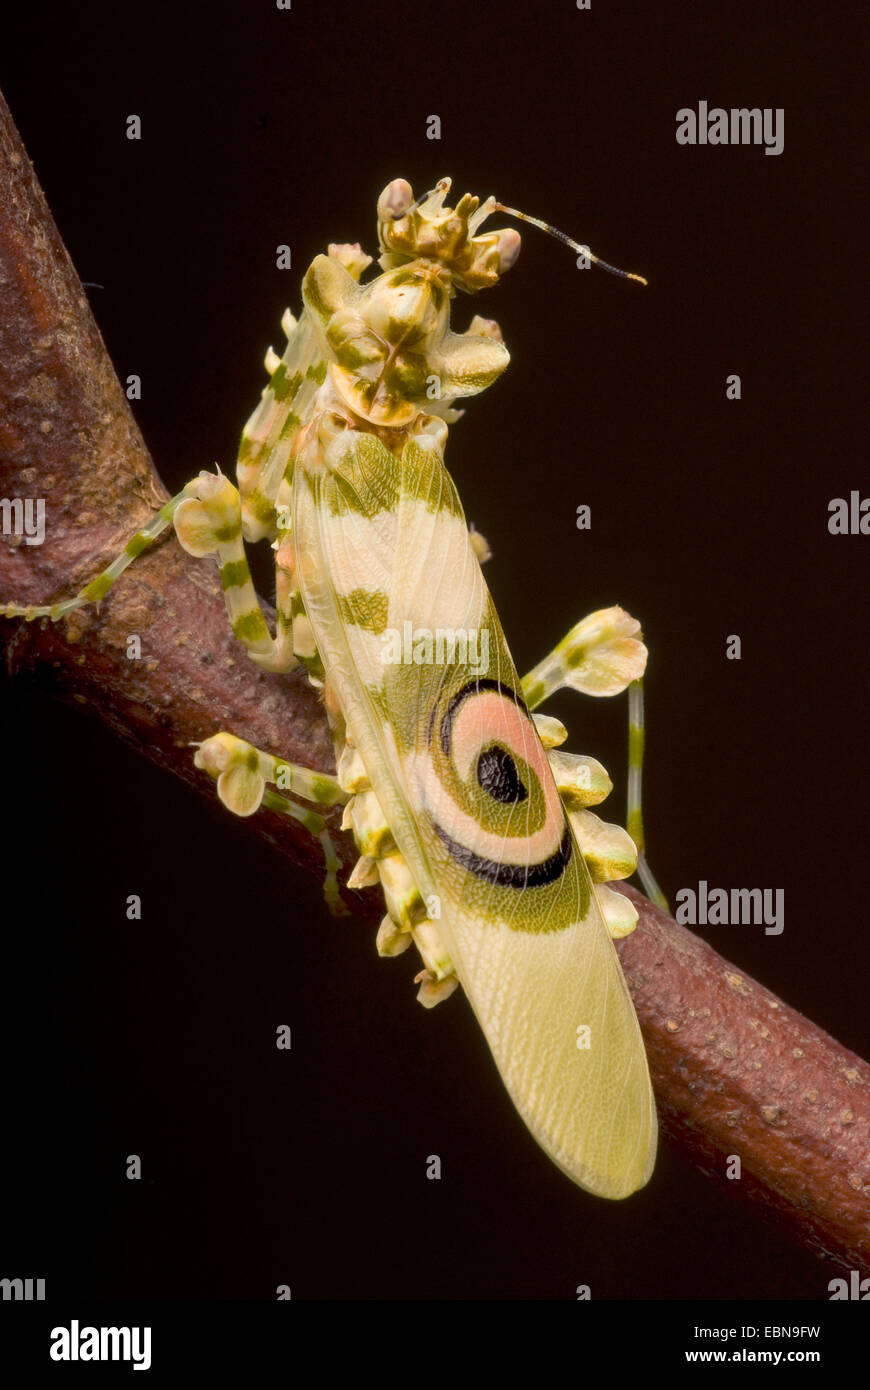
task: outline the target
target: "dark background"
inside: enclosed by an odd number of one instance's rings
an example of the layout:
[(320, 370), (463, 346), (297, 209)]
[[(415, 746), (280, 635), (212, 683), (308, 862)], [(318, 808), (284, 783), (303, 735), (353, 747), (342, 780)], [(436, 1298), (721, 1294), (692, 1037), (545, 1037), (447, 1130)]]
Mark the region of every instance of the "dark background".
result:
[[(447, 459), (468, 511), (496, 552), (487, 572), (519, 669), (532, 665), (585, 611), (619, 601), (642, 620), (650, 649), (646, 802), (651, 860), (669, 896), (689, 885), (785, 889), (785, 933), (775, 938), (750, 925), (700, 929), (718, 950), (860, 1053), (868, 1048), (864, 829), (867, 538), (829, 536), (827, 501), (870, 486), (859, 440), (858, 316), (866, 259), (854, 192), (866, 173), (850, 17), (817, 4), (659, 5), (442, 3), (409, 15), (404, 6), (238, 3), (31, 6), (4, 35), (0, 80), (82, 280), (120, 376), (141, 375), (137, 420), (171, 491), (204, 466), (232, 467), (239, 431), (264, 385), (262, 361), (310, 259), (331, 240), (360, 240), (373, 251), (375, 197), (399, 173), (421, 191), (440, 177), (551, 219), (609, 260), (649, 275), (649, 289), (576, 270), (571, 254), (529, 228), (519, 263), (496, 292), (456, 306), (460, 328), (475, 311), (499, 318), (514, 361), (451, 432)], [(581, 1193), (539, 1151), (512, 1109), (461, 995), (429, 1015), (415, 1004), (411, 956), (379, 962), (370, 923), (329, 919), (318, 890), (192, 794), (145, 765), (86, 718), (5, 682), (6, 887), (21, 903), (4, 914), (6, 1114), (3, 1274), (44, 1275), (54, 1296), (269, 1299), (283, 1282), (301, 1299), (570, 1299), (587, 1282), (595, 1299), (825, 1299), (830, 1272), (663, 1149), (648, 1189), (621, 1205)], [(711, 105), (785, 107), (785, 149), (677, 146), (675, 112), (704, 98)], [(617, 781), (610, 818), (624, 814), (625, 706), (561, 697), (551, 706), (571, 727), (570, 747), (598, 755)], [(742, 375), (743, 400), (725, 401), (725, 377)], [(125, 1180), (127, 1154), (142, 1155), (143, 1181)], [(143, 921), (125, 920), (129, 893), (143, 895)], [(292, 246), (293, 271), (275, 269), (276, 245)], [(292, 1052), (275, 1051), (275, 1028), (292, 1026)], [(142, 142), (125, 139), (127, 114), (142, 116)], [(578, 504), (592, 505), (592, 532), (576, 531)], [(743, 660), (725, 660), (727, 635), (741, 635)], [(425, 1159), (440, 1154), (443, 1180), (426, 1181)], [(442, 117), (441, 143), (425, 138), (430, 113)]]

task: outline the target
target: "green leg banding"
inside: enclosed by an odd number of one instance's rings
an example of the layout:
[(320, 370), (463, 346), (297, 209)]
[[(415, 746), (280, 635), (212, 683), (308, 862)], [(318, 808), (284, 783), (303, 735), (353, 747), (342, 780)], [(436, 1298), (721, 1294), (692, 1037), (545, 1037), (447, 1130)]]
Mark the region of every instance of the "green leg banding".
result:
[(140, 530), (128, 541), (123, 550), (102, 573), (97, 576), (75, 597), (47, 606), (23, 606), (10, 603), (0, 605), (0, 617), (22, 617), (28, 621), (46, 617), (55, 623), (74, 610), (99, 601), (107, 595), (119, 577), (135, 559), (147, 549), (171, 524), (176, 508), (184, 499), (186, 494), (181, 492), (171, 499), (161, 508), (147, 525)]
[(279, 610), (275, 638), (271, 635), (252, 581), (241, 531), (231, 541), (221, 544), (218, 550), (220, 577), (228, 615), (233, 633), (245, 646), (252, 659), (263, 669), (275, 672), (287, 672), (298, 664), (292, 648), (292, 625)]
[(324, 852), (326, 873), (323, 889), (325, 900), (331, 913), (336, 916), (348, 914), (348, 909), (340, 897), (338, 875), (341, 863), (323, 818), (318, 814), (266, 788), (263, 797), (262, 804), (269, 809), (287, 815), (301, 823), (320, 842)]
[(195, 766), (206, 771), (219, 782), (218, 791), (226, 806), (236, 814), (247, 815), (258, 805), (261, 792), (269, 784), (281, 791), (291, 791), (296, 795), (322, 806), (332, 806), (346, 803), (349, 797), (335, 776), (298, 765), (264, 752), (245, 740), (224, 730), (199, 743), (195, 757)]
[(638, 852), (637, 873), (649, 899), (665, 911), (669, 911), (669, 906), (647, 862), (642, 810), (642, 775), (645, 735), (643, 680), (632, 681), (629, 687), (629, 739), (627, 813), (627, 829), (635, 843)]
[(245, 647), (252, 660), (263, 669), (274, 672), (287, 672), (298, 664), (293, 650), (292, 623), (283, 592), (279, 593), (279, 607), (275, 638), (271, 634), (252, 580), (245, 550), (240, 493), (235, 486), (219, 472), (215, 474), (202, 473), (185, 487), (185, 499), (174, 518), (176, 533), (183, 548), (197, 557), (217, 556), (220, 579), (232, 632)]
[(521, 680), (521, 692), (530, 712), (537, 708), (562, 685), (563, 666), (555, 660), (552, 652), (548, 657)]
[(223, 731), (200, 743), (195, 756), (195, 765), (216, 779), (218, 794), (223, 804), (235, 814), (247, 817), (263, 806), (289, 816), (301, 823), (322, 844), (327, 868), (324, 894), (331, 911), (338, 915), (346, 914), (346, 909), (339, 896), (337, 874), (340, 863), (323, 817), (316, 812), (273, 791), (272, 786), (293, 792), (320, 805), (330, 806), (347, 802), (348, 796), (334, 776), (290, 763), (262, 751), (235, 735)]
[(319, 805), (330, 806), (347, 803), (348, 795), (332, 775), (311, 770), (273, 757), (267, 754), (260, 754), (263, 764), (270, 765), (266, 780), (281, 789), (289, 791)]
[(569, 682), (570, 672), (581, 663), (586, 653), (583, 639), (590, 622), (589, 617), (576, 624), (554, 648), (522, 679), (521, 686), (523, 697), (530, 711), (541, 705), (544, 701)]
[[(646, 657), (640, 638), (639, 625), (622, 609), (608, 609), (591, 614), (575, 626), (550, 653), (521, 680), (521, 691), (530, 711), (537, 709), (548, 697), (566, 685), (596, 695), (611, 695), (625, 689), (625, 680), (620, 678), (626, 646), (636, 648), (643, 659), (637, 669), (642, 672)], [(637, 872), (648, 898), (665, 911), (669, 911), (668, 904), (646, 860), (641, 794), (644, 742), (643, 677), (629, 682), (629, 747), (627, 803), (627, 829), (638, 850)], [(572, 677), (582, 669), (587, 657), (593, 657), (599, 670), (609, 645), (623, 658), (614, 662), (612, 682), (589, 679), (597, 673), (592, 663), (578, 681)]]

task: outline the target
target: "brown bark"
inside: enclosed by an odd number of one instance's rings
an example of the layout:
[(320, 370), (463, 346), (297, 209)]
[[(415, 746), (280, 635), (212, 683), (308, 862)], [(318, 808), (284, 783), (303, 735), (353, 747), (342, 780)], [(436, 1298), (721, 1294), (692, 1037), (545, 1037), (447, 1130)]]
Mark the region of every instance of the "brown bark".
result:
[[(167, 499), (98, 332), (83, 290), (58, 233), (6, 105), (0, 95), (0, 495), (6, 498), (44, 497), (46, 501), (46, 542), (34, 547), (7, 535), (0, 546), (0, 597), (38, 605), (74, 593), (118, 553), (129, 536)], [(300, 673), (278, 680), (258, 671), (229, 632), (216, 571), (208, 565), (191, 563), (172, 538), (138, 560), (99, 611), (83, 608), (61, 626), (0, 622), (10, 673), (30, 671), (57, 694), (91, 705), (103, 720), (144, 754), (211, 795), (214, 786), (193, 768), (190, 745), (224, 726), (284, 758), (323, 768), (331, 766), (332, 750), (318, 698)], [(255, 831), (311, 867), (323, 863), (319, 847), (293, 821), (269, 813), (256, 818)], [(142, 637), (143, 659), (127, 660), (127, 635)]]
[[(641, 914), (638, 930), (619, 944), (619, 953), (645, 1038), (664, 1136), (703, 1172), (762, 1209), (776, 1223), (790, 1228), (813, 1252), (865, 1273), (870, 1265), (870, 1066), (818, 1027), (715, 952), (705, 941), (669, 918), (632, 888), (615, 884), (631, 898)], [(732, 1154), (741, 1157), (741, 1181), (726, 1179), (726, 1158)]]
[[(665, 1135), (688, 1158), (716, 1181), (725, 1182), (726, 1155), (741, 1157), (742, 1179), (727, 1184), (790, 1228), (805, 1244), (850, 1269), (870, 1268), (870, 1067), (628, 888), (641, 914), (640, 926), (619, 948), (644, 1032)], [(5, 497), (45, 496), (48, 510), (47, 541), (32, 547), (8, 537), (0, 548), (0, 596), (40, 604), (73, 593), (111, 558), (166, 497), (117, 381), (81, 288), (6, 107), (0, 96), (0, 490)], [(187, 559), (172, 537), (138, 560), (99, 611), (85, 610), (63, 625), (0, 623), (10, 673), (28, 673), (60, 696), (89, 704), (110, 727), (151, 759), (213, 798), (213, 783), (194, 769), (189, 744), (225, 727), (286, 758), (325, 769), (331, 766), (331, 748), (320, 702), (300, 674), (282, 678), (257, 673), (229, 632), (215, 570)], [(293, 862), (322, 872), (320, 851), (295, 824), (267, 812), (239, 825), (266, 838)], [(384, 910), (373, 893), (355, 898), (358, 911), (375, 918)], [(125, 639), (133, 632), (142, 637), (143, 659), (127, 660)], [(339, 835), (346, 864), (354, 860), (353, 846)]]

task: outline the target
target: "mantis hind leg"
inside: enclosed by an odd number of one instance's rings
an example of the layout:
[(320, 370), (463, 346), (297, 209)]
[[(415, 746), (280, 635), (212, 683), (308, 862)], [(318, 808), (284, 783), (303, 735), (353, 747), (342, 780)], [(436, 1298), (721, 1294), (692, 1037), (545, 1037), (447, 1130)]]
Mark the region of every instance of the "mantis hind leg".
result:
[(345, 803), (348, 797), (334, 776), (290, 763), (264, 752), (237, 736), (221, 731), (198, 745), (194, 764), (215, 778), (220, 801), (234, 814), (246, 817), (263, 807), (288, 816), (300, 823), (319, 841), (324, 853), (326, 871), (324, 897), (333, 915), (346, 915), (347, 909), (340, 898), (337, 874), (341, 863), (324, 819), (319, 813), (280, 793), (288, 790), (322, 807)]
[(180, 545), (195, 557), (216, 556), (220, 567), (220, 579), (232, 632), (243, 644), (252, 660), (263, 669), (272, 672), (287, 672), (298, 664), (293, 649), (292, 587), (278, 575), (276, 635), (272, 637), (253, 583), (244, 547), (242, 504), (238, 489), (219, 470), (216, 475), (204, 472), (185, 486), (184, 497), (173, 518)]
[(10, 603), (0, 604), (0, 617), (59, 621), (75, 610), (104, 599), (127, 568), (172, 524), (183, 548), (196, 557), (216, 555), (220, 568), (220, 578), (232, 631), (261, 669), (286, 673), (298, 664), (293, 648), (293, 605), (295, 596), (289, 576), (279, 569), (277, 577), (277, 613), (276, 636), (272, 637), (253, 585), (243, 542), (241, 503), (237, 489), (219, 472), (215, 474), (201, 473), (165, 504), (145, 527), (134, 534), (111, 564), (87, 584), (78, 595), (49, 605), (39, 606)]
[(665, 911), (669, 911), (669, 905), (646, 859), (645, 835), (642, 812), (642, 777), (645, 734), (643, 683), (642, 678), (632, 682), (629, 688), (629, 737), (627, 811), (627, 829), (637, 848), (637, 872), (646, 893), (650, 900)]
[(101, 600), (107, 595), (123, 572), (172, 524), (176, 510), (185, 499), (186, 493), (182, 491), (164, 504), (147, 525), (134, 534), (117, 557), (76, 596), (50, 605), (40, 606), (24, 606), (13, 603), (0, 604), (0, 617), (12, 618), (20, 617), (28, 621), (44, 618), (57, 622), (76, 609)]
[[(627, 810), (627, 830), (637, 849), (637, 872), (648, 898), (667, 912), (668, 904), (647, 862), (642, 809), (642, 777), (645, 733), (642, 677), (646, 663), (646, 650), (641, 639), (639, 624), (620, 608), (595, 612), (579, 622), (535, 668), (522, 679), (521, 688), (529, 709), (534, 710), (559, 689), (566, 686), (597, 696), (611, 696), (629, 689), (629, 740)], [(547, 716), (538, 716), (542, 724)]]

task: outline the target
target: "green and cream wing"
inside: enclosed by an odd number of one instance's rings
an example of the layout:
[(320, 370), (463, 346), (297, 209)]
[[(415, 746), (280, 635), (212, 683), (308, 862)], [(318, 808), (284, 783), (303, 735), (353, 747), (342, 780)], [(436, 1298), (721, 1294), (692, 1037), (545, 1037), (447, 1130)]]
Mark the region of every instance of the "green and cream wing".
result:
[(515, 671), (452, 484), (435, 441), (417, 435), (397, 460), (369, 437), (332, 456), (330, 471), (300, 486), (299, 539), (312, 540), (312, 583), (303, 582), (304, 597), (324, 661), (390, 828), (425, 900), (440, 905), (436, 928), (481, 1024), (513, 1101), (538, 1142), (575, 1181), (599, 1195), (621, 1198), (647, 1182), (655, 1156), (656, 1120), (644, 1049), (630, 997), (534, 723), (522, 700)]

